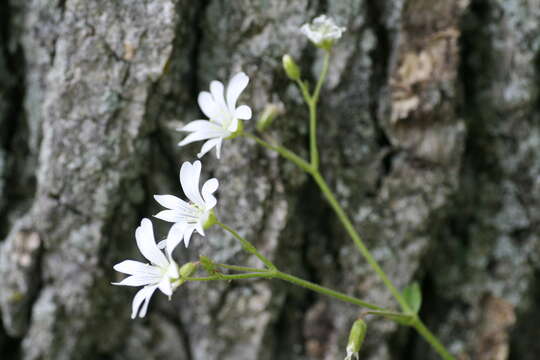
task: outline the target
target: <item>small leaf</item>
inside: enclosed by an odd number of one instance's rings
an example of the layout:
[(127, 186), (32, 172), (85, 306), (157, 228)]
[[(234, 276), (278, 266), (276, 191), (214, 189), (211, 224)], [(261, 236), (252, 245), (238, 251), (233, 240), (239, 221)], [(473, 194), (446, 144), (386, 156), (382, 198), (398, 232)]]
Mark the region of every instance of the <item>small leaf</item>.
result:
[(414, 314), (418, 314), (421, 306), (422, 300), (422, 296), (420, 287), (418, 282), (414, 282), (403, 290), (403, 295), (407, 303), (411, 309)]
[(374, 315), (381, 316), (387, 319), (398, 323), (405, 326), (411, 326), (414, 322), (416, 318), (414, 315), (405, 314), (401, 313), (394, 312), (376, 311), (369, 311), (368, 314)]

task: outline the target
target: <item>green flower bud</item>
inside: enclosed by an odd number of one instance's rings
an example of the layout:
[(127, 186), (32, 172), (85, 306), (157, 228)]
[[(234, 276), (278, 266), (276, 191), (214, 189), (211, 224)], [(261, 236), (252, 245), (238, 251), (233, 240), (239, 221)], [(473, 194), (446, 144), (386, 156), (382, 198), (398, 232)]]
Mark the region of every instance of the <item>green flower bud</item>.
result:
[(367, 324), (361, 319), (359, 319), (354, 322), (350, 331), (348, 344), (347, 347), (347, 355), (345, 360), (352, 360), (354, 359), (358, 360), (359, 356), (359, 352), (362, 346), (366, 334), (367, 328)]
[(300, 70), (298, 66), (294, 61), (290, 55), (286, 54), (282, 57), (282, 61), (283, 67), (287, 75), (291, 80), (296, 81), (300, 79)]
[(278, 104), (271, 103), (266, 106), (264, 110), (257, 123), (256, 128), (259, 132), (264, 132), (268, 128), (269, 128), (276, 116), (283, 114), (284, 108), (282, 103), (276, 103)]

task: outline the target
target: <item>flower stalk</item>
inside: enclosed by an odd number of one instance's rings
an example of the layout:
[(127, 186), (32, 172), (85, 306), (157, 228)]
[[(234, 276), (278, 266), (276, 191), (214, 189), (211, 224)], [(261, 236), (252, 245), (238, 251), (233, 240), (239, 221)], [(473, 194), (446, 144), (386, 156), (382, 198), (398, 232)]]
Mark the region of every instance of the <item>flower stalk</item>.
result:
[(268, 269), (273, 270), (277, 270), (276, 266), (267, 258), (257, 250), (255, 246), (254, 246), (247, 240), (240, 235), (233, 229), (217, 220), (216, 219), (216, 224), (221, 227), (232, 235), (238, 240), (240, 241), (244, 249), (248, 252), (254, 255), (265, 264)]
[[(337, 200), (334, 194), (319, 171), (319, 154), (317, 144), (317, 106), (321, 90), (328, 71), (330, 56), (330, 49), (325, 49), (323, 67), (313, 94), (310, 94), (306, 84), (300, 78), (296, 81), (308, 106), (310, 115), (309, 131), (310, 141), (310, 164), (292, 151), (282, 146), (269, 143), (252, 134), (244, 133), (245, 136), (253, 139), (260, 145), (275, 151), (298, 166), (307, 173), (311, 175), (359, 251), (399, 304), (404, 314), (410, 314), (413, 318), (411, 325), (432, 347), (444, 360), (451, 360), (455, 359), (438, 339), (422, 322), (418, 316), (414, 313), (402, 294), (396, 287), (375, 259), (354, 227), (348, 216)], [(288, 276), (277, 277), (301, 286), (305, 285), (296, 278)], [(329, 295), (326, 290), (320, 291), (314, 287), (307, 287), (312, 290)], [(341, 301), (351, 302), (340, 296)], [(366, 304), (361, 305), (356, 302), (352, 302), (367, 308)]]

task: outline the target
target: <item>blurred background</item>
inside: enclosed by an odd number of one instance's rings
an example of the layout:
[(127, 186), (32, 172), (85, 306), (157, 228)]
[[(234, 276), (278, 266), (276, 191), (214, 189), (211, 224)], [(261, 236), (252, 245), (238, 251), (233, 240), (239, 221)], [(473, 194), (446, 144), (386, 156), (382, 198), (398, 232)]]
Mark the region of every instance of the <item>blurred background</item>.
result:
[[(268, 103), (284, 105), (285, 111), (264, 134), (307, 156), (307, 113), (299, 93), (281, 69), (281, 56), (287, 52), (301, 65), (303, 77), (313, 82), (321, 67), (321, 55), (298, 30), (302, 24), (325, 12), (348, 30), (334, 48), (329, 77), (322, 94), (319, 130), (322, 171), (375, 255), (400, 289), (414, 280), (420, 281), (424, 298), (421, 317), (460, 360), (531, 360), (540, 358), (540, 283), (537, 276), (540, 266), (540, 0), (339, 0), (333, 1), (225, 0), (2, 0), (0, 7), (0, 352), (1, 360), (112, 359), (246, 360), (257, 359), (343, 359), (349, 327), (361, 310), (277, 281), (187, 283), (177, 290), (171, 301), (157, 293), (144, 320), (130, 320), (131, 301), (136, 289), (110, 286), (122, 277), (111, 266), (124, 258), (142, 259), (135, 246), (134, 230), (142, 217), (149, 217), (159, 210), (152, 194), (182, 195), (178, 178), (180, 163), (194, 160), (201, 143), (180, 149), (175, 145), (184, 136), (173, 129), (201, 116), (195, 98), (214, 78), (225, 82), (236, 72), (245, 71), (252, 79), (240, 102), (251, 105), (256, 118)], [(388, 307), (396, 305), (353, 246), (314, 183), (292, 165), (246, 139), (226, 140), (219, 164), (212, 153), (203, 158), (203, 176), (220, 179), (217, 212), (220, 219), (254, 242), (285, 271)], [(369, 330), (361, 359), (437, 360), (435, 353), (412, 331), (383, 320), (369, 319)], [(176, 255), (180, 264), (205, 254), (216, 261), (257, 266), (230, 236), (214, 228), (203, 237), (195, 235), (188, 250), (178, 247)], [(156, 219), (154, 223), (163, 235), (169, 227)], [(245, 125), (254, 131), (254, 120)]]

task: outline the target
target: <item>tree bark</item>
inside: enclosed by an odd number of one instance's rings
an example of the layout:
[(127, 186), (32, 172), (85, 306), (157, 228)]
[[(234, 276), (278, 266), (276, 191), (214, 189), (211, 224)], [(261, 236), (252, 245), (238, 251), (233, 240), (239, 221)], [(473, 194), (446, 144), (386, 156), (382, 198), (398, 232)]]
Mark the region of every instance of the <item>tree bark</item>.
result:
[[(416, 279), (423, 289), (422, 318), (459, 359), (537, 359), (540, 355), (536, 325), (538, 319), (540, 247), (540, 88), (540, 0), (470, 0), (230, 1), (147, 0), (139, 2), (116, 0), (10, 0), (0, 5), (0, 354), (2, 359), (179, 359), (188, 360), (343, 359), (349, 328), (363, 310), (283, 283), (263, 280), (184, 284), (168, 302), (165, 296), (154, 296), (145, 320), (130, 320), (132, 290), (109, 285), (120, 278), (111, 266), (125, 258), (138, 258), (133, 232), (142, 217), (149, 217), (159, 211), (152, 194), (181, 194), (178, 178), (180, 163), (194, 160), (200, 144), (180, 148), (175, 145), (184, 135), (173, 129), (201, 116), (195, 98), (214, 78), (224, 81), (241, 69), (251, 77), (242, 101), (254, 109), (254, 121), (267, 103), (282, 103), (287, 111), (272, 124), (270, 136), (308, 158), (308, 116), (300, 93), (281, 70), (281, 56), (287, 52), (301, 64), (303, 76), (313, 84), (322, 65), (320, 54), (297, 29), (319, 13), (329, 14), (348, 30), (334, 48), (331, 68), (320, 100), (319, 141), (322, 172), (383, 268), (400, 290)], [(236, 229), (288, 272), (387, 307), (398, 308), (387, 291), (356, 250), (313, 181), (287, 161), (245, 139), (226, 140), (220, 162), (211, 153), (203, 158), (203, 175), (221, 180), (217, 210), (220, 220)], [(368, 318), (368, 333), (362, 359), (437, 359), (436, 355), (414, 331), (380, 319)], [(232, 237), (212, 227), (204, 237), (195, 236), (189, 248), (175, 251), (180, 264), (204, 254), (216, 261), (258, 266)], [(168, 227), (156, 219), (153, 223), (162, 236)]]

